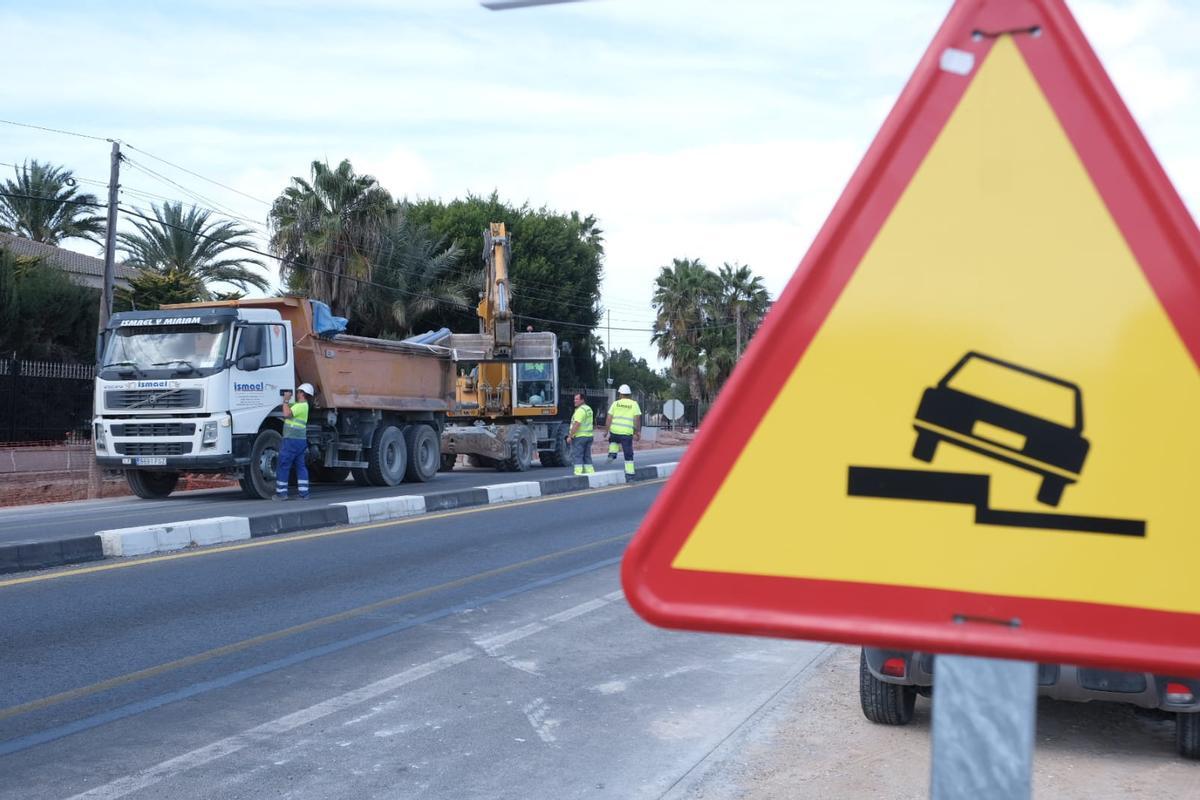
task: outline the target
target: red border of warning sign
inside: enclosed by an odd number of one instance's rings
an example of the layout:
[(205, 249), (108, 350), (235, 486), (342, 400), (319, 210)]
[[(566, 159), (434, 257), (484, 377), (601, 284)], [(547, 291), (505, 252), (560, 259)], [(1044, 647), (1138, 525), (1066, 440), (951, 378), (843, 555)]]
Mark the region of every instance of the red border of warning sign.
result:
[[(626, 553), (621, 571), (629, 603), (648, 621), (671, 627), (749, 633), (1063, 663), (1077, 663), (1200, 676), (1200, 616), (1117, 606), (884, 585), (672, 569), (671, 564), (823, 322), (973, 78), (940, 70), (939, 55), (949, 47), (974, 53), (976, 66), (987, 56), (996, 33), (1039, 27), (1038, 35), (1014, 34), (1016, 43), (1194, 361), (1200, 365), (1200, 233), (1062, 0), (957, 0), (832, 213), (765, 322), (685, 457)], [(953, 615), (982, 620), (1019, 618), (1019, 627), (978, 622), (954, 623)]]

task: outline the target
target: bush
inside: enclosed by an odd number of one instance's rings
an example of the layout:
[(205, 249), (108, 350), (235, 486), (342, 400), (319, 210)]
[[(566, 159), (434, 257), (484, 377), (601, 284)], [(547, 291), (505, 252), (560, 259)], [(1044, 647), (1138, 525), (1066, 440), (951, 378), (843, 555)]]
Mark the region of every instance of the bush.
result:
[(90, 362), (94, 360), (99, 299), (99, 291), (77, 285), (64, 273), (33, 258), (20, 257), (0, 247), (0, 353), (9, 356), (14, 353), (23, 358), (47, 360), (74, 360)]

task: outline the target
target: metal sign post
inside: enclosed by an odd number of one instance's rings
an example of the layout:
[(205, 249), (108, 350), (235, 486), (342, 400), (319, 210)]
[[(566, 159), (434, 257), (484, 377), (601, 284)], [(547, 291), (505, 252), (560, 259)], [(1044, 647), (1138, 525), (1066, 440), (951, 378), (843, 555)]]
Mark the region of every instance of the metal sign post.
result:
[(931, 800), (1027, 800), (1031, 797), (1032, 769), (1036, 715), (1037, 666), (1028, 662), (961, 656), (938, 655), (935, 662), (935, 696), (933, 704)]

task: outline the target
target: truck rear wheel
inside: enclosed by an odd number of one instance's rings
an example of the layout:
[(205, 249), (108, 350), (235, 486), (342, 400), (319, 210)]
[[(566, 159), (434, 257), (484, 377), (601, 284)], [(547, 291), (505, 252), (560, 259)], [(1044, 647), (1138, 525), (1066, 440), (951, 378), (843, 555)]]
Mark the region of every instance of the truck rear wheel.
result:
[(407, 466), (404, 479), (411, 482), (427, 482), (435, 477), (441, 466), (440, 440), (433, 428), (423, 424), (410, 425), (403, 433), (407, 451)]
[(243, 476), (239, 481), (244, 493), (253, 498), (269, 499), (275, 494), (276, 472), (282, 436), (274, 429), (266, 429), (259, 432), (252, 446), (250, 463), (244, 467)]
[(502, 471), (515, 472), (523, 472), (529, 469), (534, 448), (531, 432), (523, 426), (519, 426), (513, 433), (509, 443), (509, 457), (497, 463), (497, 468)]
[(127, 470), (125, 476), (131, 491), (141, 499), (159, 499), (167, 497), (174, 491), (180, 477), (178, 473), (152, 472), (137, 470)]
[(404, 435), (400, 429), (394, 426), (387, 426), (376, 437), (372, 447), (367, 455), (368, 466), (366, 473), (372, 485), (379, 487), (390, 487), (398, 485), (404, 477), (407, 465), (407, 451)]

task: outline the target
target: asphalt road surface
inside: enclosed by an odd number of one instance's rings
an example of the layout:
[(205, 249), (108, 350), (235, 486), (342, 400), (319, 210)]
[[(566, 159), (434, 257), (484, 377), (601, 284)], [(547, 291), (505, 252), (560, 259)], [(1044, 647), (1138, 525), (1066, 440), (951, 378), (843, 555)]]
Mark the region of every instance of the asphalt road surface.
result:
[[(0, 541), (41, 540), (90, 535), (101, 530), (220, 516), (238, 516), (268, 513), (273, 510), (267, 501), (246, 499), (238, 487), (180, 493), (161, 500), (150, 501), (132, 497), (56, 504), (23, 506), (0, 509)], [(459, 467), (449, 473), (440, 473), (429, 483), (405, 483), (389, 488), (359, 487), (349, 480), (337, 486), (314, 484), (310, 503), (316, 506), (382, 497), (418, 494), (573, 474), (573, 467), (545, 468), (535, 465), (524, 473), (501, 472), (490, 469)], [(639, 452), (634, 460), (640, 465), (679, 461), (684, 448), (664, 448)], [(596, 459), (596, 470), (623, 469), (621, 461), (609, 462), (601, 456)]]
[(0, 798), (555, 798), (658, 798), (687, 780), (703, 760), (830, 650), (820, 644), (662, 631), (632, 614), (620, 593), (617, 560), (662, 485), (657, 481), (584, 493), (447, 512), (399, 521), (269, 538), (223, 546), (0, 579)]

